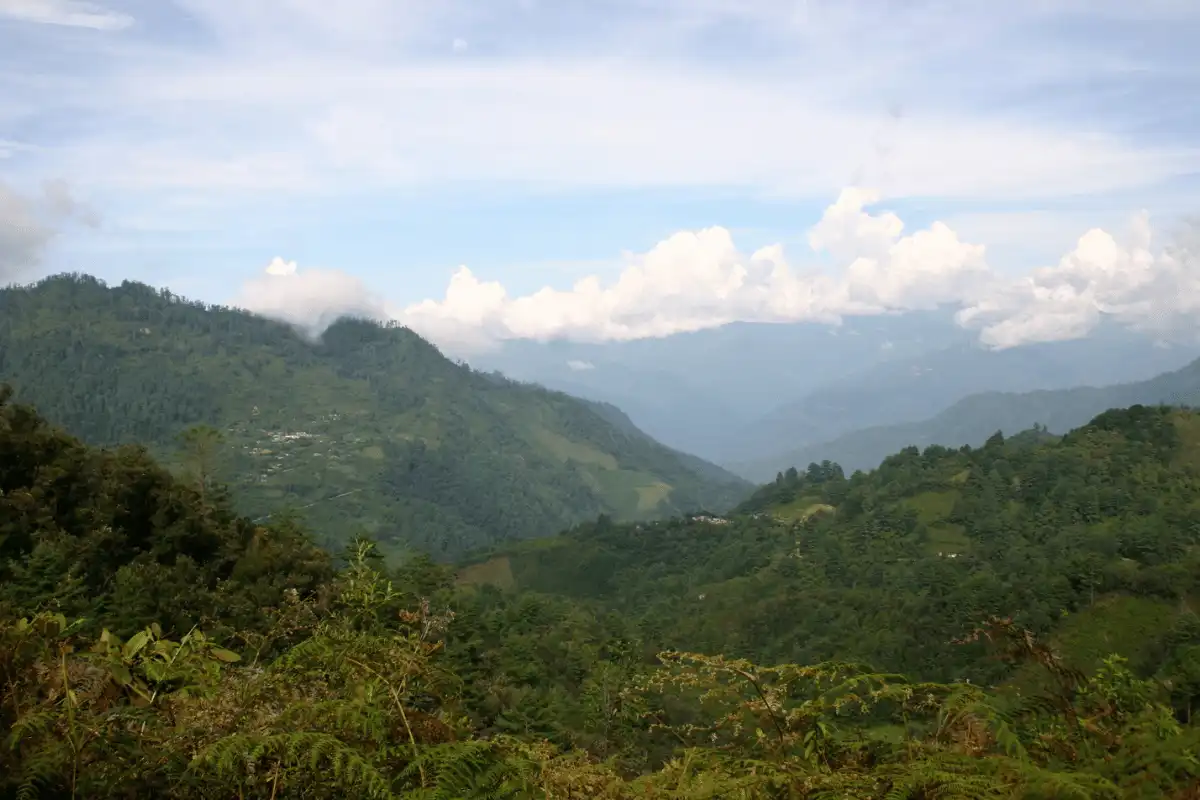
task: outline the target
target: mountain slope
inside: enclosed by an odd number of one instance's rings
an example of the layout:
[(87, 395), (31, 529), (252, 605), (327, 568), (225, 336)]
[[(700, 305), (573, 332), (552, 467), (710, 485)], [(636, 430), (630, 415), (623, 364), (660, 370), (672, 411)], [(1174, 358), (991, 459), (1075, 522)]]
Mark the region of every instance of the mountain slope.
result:
[(194, 304), (136, 283), (110, 288), (91, 278), (61, 275), (33, 286), (0, 290), (0, 380), (14, 386), (17, 400), (34, 404), (53, 421), (92, 443), (146, 442), (166, 454), (183, 428), (200, 422), (220, 429), (225, 441), (212, 452), (192, 453), (231, 481), (241, 510), (254, 515), (298, 506), (329, 541), (340, 541), (362, 530), (396, 546), (413, 545), (444, 555), (489, 542), (542, 535), (602, 513), (625, 519), (642, 519), (703, 506), (732, 505), (749, 488), (738, 479), (670, 450), (639, 433), (615, 425), (590, 406), (566, 395), (495, 379), (454, 364), (410, 330), (353, 320), (338, 321), (316, 342), (307, 342), (288, 326), (238, 311)]
[(874, 468), (888, 455), (910, 446), (925, 447), (934, 444), (952, 447), (981, 444), (998, 430), (1010, 435), (1040, 425), (1052, 432), (1061, 433), (1082, 424), (1106, 409), (1136, 405), (1200, 405), (1200, 359), (1180, 369), (1147, 380), (1102, 387), (1083, 387), (1022, 393), (989, 392), (966, 397), (932, 418), (919, 422), (864, 428), (823, 442), (794, 449), (775, 456), (739, 465), (738, 473), (766, 481), (778, 472), (789, 467), (830, 460), (849, 470)]
[(720, 460), (740, 446), (743, 428), (769, 412), (783, 400), (799, 397), (836, 379), (849, 377), (864, 369), (969, 340), (971, 334), (955, 324), (950, 310), (906, 314), (848, 317), (838, 326), (814, 322), (788, 324), (738, 323), (657, 338), (602, 342), (508, 340), (489, 351), (464, 354), (471, 365), (590, 399), (616, 404), (653, 438), (711, 460)]
[(1150, 336), (1107, 321), (1081, 340), (1032, 344), (995, 352), (977, 344), (978, 333), (957, 325), (953, 309), (846, 318), (837, 326), (814, 322), (781, 324), (735, 323), (695, 332), (626, 342), (504, 341), (489, 351), (463, 354), (470, 364), (581, 397), (616, 404), (642, 429), (659, 441), (724, 465), (772, 456), (781, 446), (800, 447), (866, 427), (924, 420), (968, 395), (987, 391), (1028, 391), (1144, 380), (1200, 357), (1200, 345), (1182, 338), (1167, 346)]
[(1172, 669), (1171, 650), (1200, 644), (1194, 610), (1200, 563), (1200, 413), (1137, 406), (1103, 413), (1084, 427), (1050, 440), (993, 438), (981, 449), (897, 453), (876, 471), (847, 477), (830, 464), (782, 476), (725, 518), (698, 517), (641, 524), (590, 523), (549, 540), (523, 543), (473, 560), (459, 573), (459, 581), (569, 597), (639, 624), (647, 640), (747, 658), (805, 662), (858, 660), (925, 679), (1000, 682), (1022, 677), (978, 650), (952, 642), (991, 616), (1006, 617), (1052, 640), (1075, 666), (1091, 670), (1109, 653), (1121, 653), (1143, 675)]
[[(873, 366), (856, 375), (831, 382), (779, 408), (738, 432), (738, 443), (723, 462), (754, 462), (777, 454), (780, 442), (789, 443), (792, 450), (865, 428), (925, 420), (967, 397), (984, 392), (1028, 392), (1146, 380), (1167, 371), (1178, 369), (1200, 355), (1196, 347), (1184, 344), (1163, 346), (1142, 335), (1110, 326), (1102, 328), (1086, 339), (1036, 344), (998, 351), (967, 343)], [(1072, 418), (1066, 427), (1084, 423), (1091, 415)], [(874, 463), (897, 448), (881, 450)], [(1091, 410), (1092, 416), (1112, 404)], [(754, 473), (755, 479), (768, 479), (764, 474)]]

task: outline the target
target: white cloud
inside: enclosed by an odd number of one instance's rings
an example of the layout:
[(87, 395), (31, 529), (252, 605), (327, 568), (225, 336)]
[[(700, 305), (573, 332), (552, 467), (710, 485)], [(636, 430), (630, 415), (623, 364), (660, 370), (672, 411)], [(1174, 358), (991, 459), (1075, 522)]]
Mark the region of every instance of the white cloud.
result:
[(264, 270), (268, 275), (277, 276), (288, 276), (296, 274), (297, 270), (297, 265), (295, 261), (288, 262), (277, 256), (268, 265)]
[(877, 194), (848, 188), (827, 211), (808, 237), (813, 248), (829, 250), (844, 267), (841, 275), (796, 272), (780, 246), (765, 247), (748, 256), (739, 252), (728, 229), (717, 227), (675, 234), (629, 264), (616, 281), (604, 287), (596, 277), (584, 278), (568, 291), (545, 288), (524, 297), (511, 297), (499, 282), (482, 282), (465, 266), (454, 274), (443, 300), (427, 300), (404, 309), (404, 322), (435, 337), (448, 337), (456, 330), (481, 331), (492, 337), (538, 338), (631, 339), (698, 330), (739, 320), (790, 321), (805, 319), (834, 320), (844, 313), (878, 313), (886, 310), (927, 308), (960, 299), (988, 279), (982, 247), (961, 242), (949, 228), (940, 224), (904, 237), (902, 222), (893, 214), (870, 215), (864, 208)]
[(94, 228), (100, 221), (93, 209), (75, 199), (64, 180), (43, 182), (40, 194), (24, 193), (0, 180), (0, 286), (29, 277), (41, 264), (48, 248), (66, 222), (77, 221)]
[(341, 316), (352, 315), (386, 321), (390, 316), (382, 299), (367, 288), (360, 279), (338, 270), (298, 269), (295, 261), (288, 262), (277, 256), (269, 264), (262, 275), (246, 283), (232, 302), (234, 306), (293, 324), (316, 335)]
[[(718, 227), (677, 233), (630, 261), (618, 278), (605, 286), (593, 275), (564, 290), (547, 287), (524, 296), (511, 296), (499, 281), (481, 281), (464, 265), (452, 275), (445, 297), (391, 310), (356, 279), (342, 272), (298, 270), (295, 263), (274, 259), (265, 276), (249, 284), (238, 305), (317, 328), (348, 311), (395, 318), (446, 347), (471, 348), (506, 338), (620, 340), (660, 336), (718, 326), (735, 321), (788, 322), (807, 320), (836, 322), (843, 316), (932, 308), (944, 304), (960, 307), (959, 323), (979, 330), (983, 343), (998, 348), (1086, 336), (1106, 314), (1126, 325), (1171, 337), (1200, 320), (1200, 266), (1196, 250), (1181, 246), (1169, 252), (1153, 252), (1147, 216), (1136, 217), (1128, 245), (1099, 228), (1087, 232), (1057, 266), (1042, 268), (1015, 280), (995, 272), (986, 262), (984, 246), (964, 242), (943, 222), (906, 235), (902, 221), (892, 212), (872, 213), (865, 207), (879, 195), (855, 188), (844, 190), (808, 234), (811, 248), (829, 251), (839, 261), (837, 272), (802, 270), (790, 264), (781, 246), (765, 247), (748, 256), (738, 250), (728, 230)], [(567, 362), (572, 370), (589, 369), (592, 364)]]
[(134, 19), (128, 15), (110, 10), (97, 4), (80, 0), (0, 0), (0, 18), (8, 18), (26, 22), (111, 31), (125, 29), (134, 23)]
[[(1039, 108), (983, 109), (971, 98), (1033, 95), (1051, 81), (1056, 93), (1081, 75), (1110, 77), (1144, 66), (1111, 42), (1090, 44), (1030, 27), (1030, 20), (1051, 17), (1031, 0), (1007, 4), (901, 4), (775, 0), (603, 0), (520, 9), (509, 3), (344, 0), (334, 5), (316, 0), (180, 0), (199, 45), (107, 47), (81, 74), (44, 76), (26, 88), (37, 115), (55, 119), (62, 143), (38, 158), (81, 180), (131, 193), (167, 189), (224, 195), (279, 192), (318, 194), (471, 181), (545, 187), (723, 187), (827, 197), (849, 183), (869, 183), (894, 196), (1027, 198), (1101, 192), (1148, 185), (1200, 170), (1200, 148), (1140, 143), (1092, 119), (1062, 118)], [(70, 0), (0, 0), (0, 4), (63, 9), (85, 6)], [(729, 60), (704, 52), (718, 30)], [(485, 56), (462, 59), (453, 52), (466, 43)], [(737, 31), (722, 28), (733, 17)]]
[(755, 79), (674, 68), (652, 61), (519, 60), (379, 66), (306, 54), (305, 58), (186, 60), (151, 71), (146, 67), (71, 99), (78, 113), (105, 115), (112, 106), (144, 108), (146, 123), (140, 129), (115, 128), (64, 153), (72, 172), (107, 185), (137, 189), (170, 188), (221, 192), (284, 189), (316, 192), (412, 185), (437, 186), (449, 181), (505, 182), (544, 187), (728, 186), (801, 195), (828, 195), (858, 176), (882, 185), (889, 196), (1030, 197), (1106, 191), (1155, 183), (1189, 170), (1200, 170), (1200, 150), (1180, 147), (1138, 148), (1118, 138), (945, 110), (905, 117), (882, 150), (876, 138), (883, 110), (868, 103), (843, 101), (794, 81), (763, 75)]
[(1131, 327), (1160, 334), (1196, 334), (1200, 313), (1200, 254), (1183, 246), (1172, 251), (1154, 251), (1148, 215), (1136, 217), (1128, 244), (1121, 244), (1108, 232), (1094, 228), (1080, 237), (1074, 249), (1055, 266), (1038, 269), (1025, 278), (997, 285), (988, 295), (965, 307), (957, 316), (962, 325), (981, 327), (981, 341), (996, 348), (1012, 347), (1029, 342), (1063, 340), (1084, 337), (1106, 316)]
[(572, 359), (567, 361), (566, 364), (569, 369), (573, 371), (587, 371), (595, 369), (595, 365), (590, 362), (581, 360)]

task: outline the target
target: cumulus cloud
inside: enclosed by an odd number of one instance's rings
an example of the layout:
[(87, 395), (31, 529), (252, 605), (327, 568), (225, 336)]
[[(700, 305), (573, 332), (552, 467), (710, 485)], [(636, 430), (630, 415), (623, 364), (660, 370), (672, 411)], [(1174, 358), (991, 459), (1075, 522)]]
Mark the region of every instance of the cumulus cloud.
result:
[(738, 250), (728, 229), (720, 227), (676, 233), (633, 261), (613, 284), (604, 287), (597, 277), (586, 277), (567, 291), (547, 287), (525, 297), (511, 297), (501, 283), (480, 281), (466, 266), (454, 273), (444, 298), (417, 303), (403, 310), (404, 322), (436, 338), (447, 338), (463, 331), (481, 331), (494, 338), (636, 339), (702, 329), (741, 320), (775, 321), (818, 320), (836, 322), (842, 315), (928, 308), (959, 299), (988, 278), (982, 247), (964, 243), (944, 224), (905, 236), (903, 223), (893, 214), (870, 215), (865, 207), (879, 198), (875, 192), (846, 188), (811, 231), (809, 241), (814, 250), (826, 250), (844, 266), (841, 275), (795, 269), (779, 245), (763, 248), (747, 256)]
[(132, 17), (83, 0), (0, 0), (0, 18), (6, 17), (20, 21), (63, 26), (88, 28), (96, 30), (119, 30), (129, 27), (134, 21)]
[(1031, 274), (1006, 284), (997, 284), (988, 295), (962, 309), (957, 316), (960, 324), (980, 327), (982, 342), (999, 349), (1036, 341), (1053, 341), (1080, 338), (1090, 332), (1106, 316), (1133, 328), (1165, 335), (1194, 332), (1200, 316), (1200, 261), (1195, 250), (1185, 246), (1156, 253), (1152, 248), (1152, 234), (1148, 216), (1143, 213), (1135, 217), (1129, 239), (1124, 245), (1103, 229), (1092, 229), (1080, 237), (1074, 249), (1055, 266), (1038, 269)]
[(22, 193), (0, 180), (0, 286), (25, 278), (41, 266), (48, 247), (57, 235), (61, 225), (71, 221), (78, 221), (93, 227), (99, 223), (98, 215), (90, 208), (73, 197), (66, 183), (60, 180), (44, 182), (40, 195)]
[(238, 307), (295, 325), (314, 335), (319, 333), (341, 316), (356, 316), (382, 320), (388, 319), (387, 307), (381, 298), (369, 290), (361, 280), (339, 270), (308, 269), (299, 270), (295, 261), (288, 262), (277, 256), (268, 264), (262, 275), (246, 283), (231, 304)]
[[(808, 233), (811, 250), (830, 254), (837, 267), (831, 271), (796, 267), (778, 244), (747, 255), (739, 251), (729, 230), (719, 227), (676, 233), (630, 261), (618, 278), (606, 285), (591, 275), (568, 289), (543, 288), (525, 296), (512, 296), (499, 281), (483, 281), (463, 265), (452, 275), (445, 296), (390, 310), (357, 279), (338, 271), (303, 270), (278, 258), (243, 293), (243, 307), (311, 327), (321, 327), (340, 314), (352, 312), (397, 319), (442, 345), (468, 350), (509, 338), (603, 341), (663, 336), (741, 321), (774, 322), (818, 321), (837, 324), (842, 317), (958, 306), (958, 324), (978, 330), (982, 343), (995, 348), (1084, 337), (1107, 315), (1125, 325), (1167, 336), (1178, 334), (1200, 319), (1200, 248), (1182, 246), (1154, 252), (1148, 216), (1139, 214), (1124, 245), (1104, 229), (1089, 230), (1060, 262), (1015, 279), (991, 269), (984, 245), (965, 242), (944, 222), (906, 234), (903, 221), (892, 212), (868, 210), (881, 199), (876, 191), (846, 188)], [(571, 370), (593, 369), (590, 363), (570, 361)]]

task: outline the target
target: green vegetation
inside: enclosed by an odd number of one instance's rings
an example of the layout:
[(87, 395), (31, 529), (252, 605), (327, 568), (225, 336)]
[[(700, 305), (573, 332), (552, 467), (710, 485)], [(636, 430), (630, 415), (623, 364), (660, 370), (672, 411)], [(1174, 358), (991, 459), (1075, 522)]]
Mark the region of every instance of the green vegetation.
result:
[[(1007, 668), (951, 641), (979, 620), (1004, 616), (1061, 647), (1073, 663), (1088, 671), (1113, 652), (1126, 656), (1142, 675), (1168, 675), (1176, 649), (1200, 643), (1190, 638), (1200, 571), (1200, 477), (1195, 460), (1198, 414), (1137, 406), (1107, 413), (1061, 439), (993, 436), (981, 449), (909, 448), (891, 457), (876, 472), (849, 477), (829, 462), (781, 474), (727, 518), (683, 518), (638, 525), (585, 523), (551, 540), (534, 541), (479, 556), (472, 565), (503, 556), (505, 581), (519, 589), (567, 597), (633, 620), (648, 641), (768, 661), (816, 663), (835, 658), (858, 660), (933, 681), (969, 680), (984, 684), (1006, 681)], [(465, 583), (487, 583), (489, 571), (475, 566), (459, 573)]]
[[(369, 534), (392, 554), (411, 547), (443, 557), (495, 542), (548, 534), (603, 513), (619, 519), (647, 519), (705, 507), (728, 508), (751, 488), (731, 474), (655, 443), (610, 409), (455, 365), (410, 330), (349, 319), (338, 322), (313, 343), (288, 326), (232, 309), (201, 306), (133, 282), (110, 288), (88, 277), (58, 276), (33, 286), (0, 289), (0, 379), (58, 424), (92, 444), (142, 443), (161, 457), (230, 485), (238, 509), (256, 519), (291, 507), (335, 546), (357, 533)], [(178, 437), (194, 425), (211, 429), (181, 442)]]
[[(1111, 412), (1060, 442), (1031, 448), (994, 439), (980, 451), (901, 452), (874, 475), (847, 479), (831, 464), (782, 475), (735, 515), (619, 525), (605, 519), (465, 567), (456, 586), (448, 569), (420, 556), (390, 567), (369, 541), (357, 540), (336, 560), (321, 552), (288, 520), (257, 524), (230, 511), (226, 489), (196, 468), (186, 480), (174, 477), (138, 449), (93, 450), (0, 396), (0, 797), (529, 799), (742, 798), (1188, 798), (1200, 788), (1200, 732), (1189, 719), (1200, 681), (1200, 628), (1189, 606), (1200, 481), (1180, 447), (1194, 418), (1158, 408)], [(943, 636), (961, 620), (1016, 599), (1031, 625), (1042, 625), (1090, 663), (1077, 670), (1014, 620), (994, 617)], [(925, 525), (959, 519), (979, 554), (954, 564), (922, 552)], [(751, 659), (663, 648), (689, 635), (758, 654)], [(963, 671), (995, 675), (997, 687), (934, 678), (944, 657)], [(780, 521), (774, 509), (814, 495), (834, 510)], [(1023, 549), (1012, 563), (1042, 565), (1036, 575), (991, 575), (1007, 551)], [(805, 664), (769, 655), (842, 648), (846, 655)], [(212, 434), (190, 436), (189, 453), (201, 463)], [(897, 632), (885, 596), (913, 618)], [(773, 612), (808, 605), (768, 631)], [(931, 648), (935, 659), (906, 646), (906, 636)], [(797, 624), (823, 641), (795, 642)], [(857, 662), (869, 650), (883, 672)], [(1066, 564), (1062, 582), (1048, 575)]]
[[(202, 308), (131, 283), (111, 290), (90, 279), (67, 277), (0, 292), (0, 373), (18, 389), (0, 392), (0, 798), (68, 797), (517, 799), (777, 798), (1192, 798), (1200, 787), (1200, 424), (1200, 413), (1155, 405), (1109, 410), (1060, 437), (1038, 428), (1008, 438), (992, 433), (980, 447), (901, 447), (872, 472), (848, 474), (831, 460), (783, 472), (751, 494), (717, 467), (656, 445), (615, 409), (480, 374), (449, 362), (412, 332), (346, 319), (311, 343), (284, 326), (228, 309)], [(15, 399), (36, 402), (67, 434)]]

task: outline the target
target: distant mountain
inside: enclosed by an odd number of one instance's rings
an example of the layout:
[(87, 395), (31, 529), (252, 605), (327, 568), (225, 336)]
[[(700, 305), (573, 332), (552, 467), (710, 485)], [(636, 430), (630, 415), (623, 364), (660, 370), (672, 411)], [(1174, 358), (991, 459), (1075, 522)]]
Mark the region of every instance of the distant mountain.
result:
[(1063, 433), (1086, 422), (1107, 409), (1138, 405), (1200, 406), (1200, 359), (1181, 369), (1146, 380), (1103, 387), (1085, 387), (1017, 393), (989, 392), (966, 397), (939, 414), (924, 421), (860, 429), (824, 442), (811, 444), (756, 461), (735, 465), (738, 473), (759, 481), (765, 481), (791, 466), (803, 467), (826, 460), (836, 462), (848, 470), (876, 468), (886, 456), (909, 446), (925, 447), (934, 444), (952, 447), (981, 445), (998, 430), (1010, 436), (1039, 424), (1054, 433)]
[(1144, 380), (1200, 357), (1196, 344), (1166, 344), (1114, 324), (1103, 326), (1085, 339), (991, 351), (976, 344), (976, 334), (957, 325), (949, 308), (935, 311), (846, 318), (840, 327), (816, 323), (778, 324), (742, 323), (655, 339), (605, 343), (506, 341), (490, 352), (464, 355), (472, 365), (621, 408), (641, 430), (670, 446), (725, 465), (757, 461), (780, 452), (782, 445), (793, 449), (866, 427), (927, 419), (968, 395), (988, 391), (1027, 391)]
[(353, 320), (338, 321), (317, 342), (307, 341), (289, 326), (236, 310), (202, 306), (134, 282), (111, 288), (88, 277), (58, 276), (31, 287), (0, 289), (0, 383), (12, 384), (18, 401), (33, 404), (52, 421), (94, 444), (147, 443), (163, 455), (179, 455), (175, 437), (188, 426), (205, 423), (222, 431), (224, 441), (209, 452), (218, 474), (231, 481), (239, 508), (252, 515), (297, 507), (327, 541), (337, 543), (362, 530), (397, 547), (414, 545), (444, 556), (493, 542), (550, 534), (572, 523), (606, 514), (619, 519), (646, 519), (704, 507), (728, 507), (751, 488), (727, 472), (658, 444), (619, 413), (559, 393), (481, 374), (447, 360), (434, 346), (407, 329)]
[[(968, 396), (988, 391), (1025, 392), (1145, 380), (1167, 371), (1177, 369), (1200, 356), (1200, 348), (1181, 344), (1166, 344), (1115, 326), (1101, 328), (1086, 339), (1035, 344), (995, 352), (970, 342), (871, 367), (855, 375), (826, 384), (802, 398), (781, 407), (742, 429), (723, 455), (723, 462), (756, 461), (780, 451), (780, 442), (792, 449), (824, 441), (864, 428), (924, 420)], [(1074, 418), (1071, 426), (1087, 420)]]
[(788, 399), (801, 397), (835, 380), (933, 350), (970, 342), (971, 334), (955, 325), (949, 311), (847, 318), (841, 326), (812, 323), (782, 324), (741, 323), (660, 338), (601, 343), (513, 340), (502, 342), (493, 350), (462, 355), (472, 366), (620, 407), (644, 432), (669, 445), (714, 461), (737, 451), (744, 429)]

